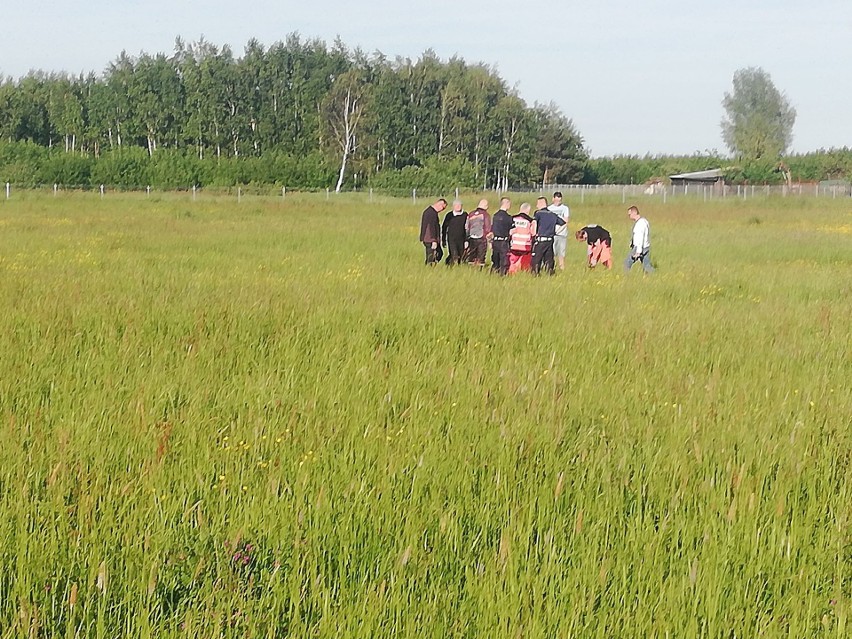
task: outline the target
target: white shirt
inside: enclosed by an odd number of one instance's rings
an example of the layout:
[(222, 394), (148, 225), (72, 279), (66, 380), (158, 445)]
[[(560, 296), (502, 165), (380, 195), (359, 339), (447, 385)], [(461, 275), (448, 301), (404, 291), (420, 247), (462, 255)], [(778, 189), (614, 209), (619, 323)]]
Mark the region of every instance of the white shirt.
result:
[(650, 225), (646, 218), (640, 217), (635, 223), (633, 227), (631, 244), (635, 253), (645, 253), (650, 247)]
[(568, 224), (570, 216), (570, 212), (569, 207), (564, 204), (552, 204), (547, 208), (554, 213), (563, 220), (564, 220), (566, 224), (556, 227), (555, 235), (568, 237)]

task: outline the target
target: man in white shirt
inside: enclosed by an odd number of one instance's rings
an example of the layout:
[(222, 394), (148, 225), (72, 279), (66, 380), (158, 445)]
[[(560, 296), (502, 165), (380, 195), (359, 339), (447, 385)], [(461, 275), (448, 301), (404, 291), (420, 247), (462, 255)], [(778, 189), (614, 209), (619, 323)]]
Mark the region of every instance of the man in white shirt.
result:
[(553, 242), (553, 246), (554, 254), (557, 259), (557, 263), (560, 269), (564, 271), (564, 267), (568, 236), (568, 225), (570, 214), (569, 208), (562, 203), (562, 193), (558, 191), (553, 194), (553, 200), (548, 209), (556, 214), (565, 224), (557, 227)]
[(634, 221), (631, 239), (631, 247), (630, 252), (624, 263), (624, 268), (625, 272), (629, 271), (635, 262), (639, 261), (641, 262), (645, 273), (650, 273), (655, 270), (651, 264), (650, 257), (650, 226), (648, 221), (640, 215), (638, 208), (635, 206), (630, 206), (627, 212), (630, 219)]

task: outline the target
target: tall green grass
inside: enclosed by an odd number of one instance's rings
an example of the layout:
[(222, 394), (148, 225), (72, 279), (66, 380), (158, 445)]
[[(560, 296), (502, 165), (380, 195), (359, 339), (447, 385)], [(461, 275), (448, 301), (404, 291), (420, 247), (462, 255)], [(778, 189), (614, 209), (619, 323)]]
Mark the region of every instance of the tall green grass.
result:
[(755, 637), (848, 637), (852, 570), (852, 429), (852, 338), (852, 208), (846, 201), (639, 202), (652, 225), (655, 276), (619, 272), (631, 228), (620, 199), (572, 204), (572, 227), (597, 222), (613, 231), (616, 270), (587, 270), (583, 244), (569, 243), (568, 268), (554, 278), (498, 277), (468, 268), (425, 268), (417, 235), (423, 202), (326, 195), (236, 199), (26, 194), (0, 204), (0, 622), (3, 636), (114, 636)]

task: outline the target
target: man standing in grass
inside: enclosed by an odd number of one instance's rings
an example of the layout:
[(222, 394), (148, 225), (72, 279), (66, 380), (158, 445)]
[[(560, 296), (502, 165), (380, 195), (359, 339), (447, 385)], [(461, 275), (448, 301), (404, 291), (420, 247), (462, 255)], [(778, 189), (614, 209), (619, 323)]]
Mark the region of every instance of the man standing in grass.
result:
[(466, 235), (466, 229), (467, 213), (463, 210), (461, 200), (457, 199), (453, 201), (452, 210), (447, 213), (442, 224), (442, 240), (443, 244), (448, 250), (447, 264), (452, 265), (461, 264), (464, 255)]
[(530, 270), (530, 265), (532, 245), (532, 219), (529, 214), (532, 206), (528, 203), (524, 203), (520, 205), (519, 213), (512, 218), (513, 225), (510, 231), (509, 273), (513, 273)]
[(533, 228), (533, 233), (535, 237), (532, 252), (532, 271), (534, 275), (539, 275), (543, 264), (550, 275), (555, 273), (553, 242), (557, 227), (564, 226), (565, 222), (552, 211), (547, 208), (547, 198), (541, 197), (537, 201), (537, 210), (534, 215)]
[(641, 262), (645, 273), (651, 273), (655, 270), (651, 264), (649, 255), (650, 251), (650, 226), (648, 221), (640, 215), (638, 208), (635, 205), (628, 208), (628, 216), (634, 223), (631, 239), (631, 247), (630, 252), (624, 262), (624, 269), (627, 273), (637, 261)]
[(487, 210), (488, 208), (488, 200), (482, 199), (475, 210), (469, 213), (466, 222), (466, 229), (467, 237), (466, 248), (468, 252), (468, 258), (471, 263), (482, 267), (485, 263), (488, 241), (488, 237), (491, 233), (491, 217)]
[(512, 218), (508, 212), (511, 206), (511, 200), (505, 197), (501, 199), (500, 208), (493, 217), (492, 224), (492, 270), (500, 275), (507, 275), (509, 267), (510, 233), (513, 223)]
[(553, 193), (553, 200), (548, 208), (564, 221), (565, 224), (557, 227), (554, 237), (553, 246), (556, 259), (560, 270), (564, 270), (568, 236), (568, 224), (570, 216), (570, 210), (562, 201), (562, 193), (558, 191)]
[(427, 265), (433, 265), (438, 261), (438, 257), (441, 240), (441, 232), (438, 214), (444, 210), (447, 204), (445, 199), (441, 198), (423, 211), (421, 222), (420, 241), (424, 244)]

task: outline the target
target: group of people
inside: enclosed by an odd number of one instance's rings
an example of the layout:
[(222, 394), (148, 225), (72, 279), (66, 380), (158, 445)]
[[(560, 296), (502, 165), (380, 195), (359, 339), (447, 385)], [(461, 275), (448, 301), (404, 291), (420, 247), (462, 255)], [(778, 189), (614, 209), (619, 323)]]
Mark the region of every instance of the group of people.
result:
[[(439, 216), (447, 207), (446, 199), (440, 198), (422, 212), (420, 239), (424, 246), (427, 265), (434, 265), (443, 260), (446, 248), (446, 265), (469, 263), (481, 267), (485, 265), (487, 250), (491, 247), (492, 270), (501, 275), (527, 270), (538, 276), (542, 269), (553, 275), (557, 264), (563, 270), (569, 232), (570, 209), (562, 202), (562, 193), (556, 191), (550, 204), (545, 197), (539, 197), (533, 214), (529, 203), (521, 204), (517, 213), (510, 214), (511, 202), (506, 196), (501, 199), (499, 210), (490, 216), (488, 199), (482, 199), (473, 211), (465, 212), (461, 200), (456, 199), (441, 223)], [(628, 272), (636, 262), (641, 263), (645, 272), (654, 271), (650, 261), (650, 225), (635, 206), (630, 206), (627, 214), (634, 223), (630, 251), (624, 263), (624, 269)], [(591, 269), (600, 264), (612, 269), (611, 235), (604, 227), (592, 224), (575, 231), (576, 240), (586, 242), (588, 265)]]

